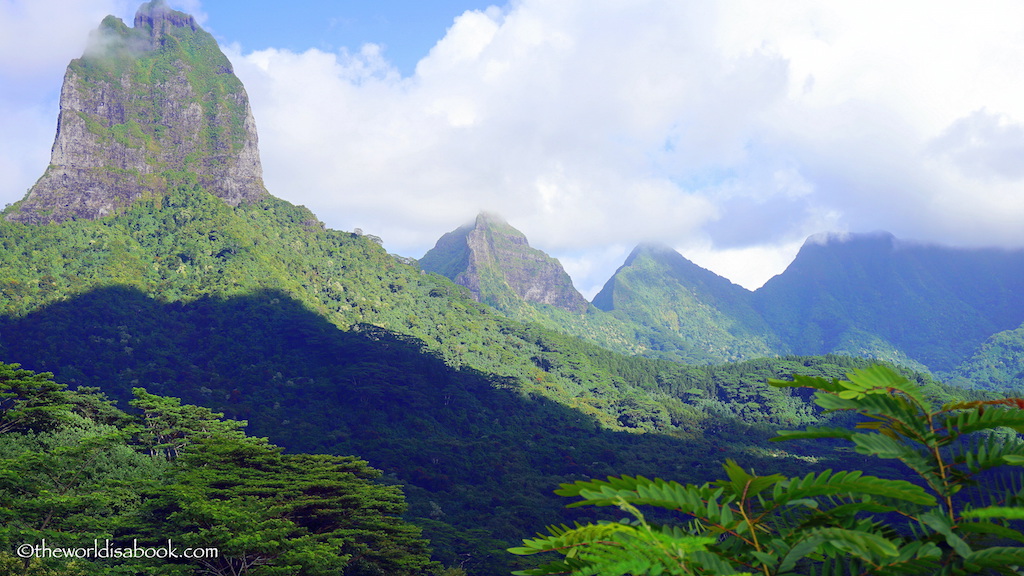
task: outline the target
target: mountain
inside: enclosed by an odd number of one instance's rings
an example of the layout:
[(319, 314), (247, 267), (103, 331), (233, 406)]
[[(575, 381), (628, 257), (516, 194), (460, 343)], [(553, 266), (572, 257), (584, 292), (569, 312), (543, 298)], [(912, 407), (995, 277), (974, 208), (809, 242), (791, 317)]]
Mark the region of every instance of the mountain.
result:
[(481, 213), (473, 223), (444, 234), (418, 262), (422, 270), (439, 274), (467, 288), (474, 299), (490, 306), (508, 318), (538, 324), (550, 329), (581, 338), (620, 353), (700, 363), (710, 363), (722, 360), (721, 356), (695, 346), (674, 332), (636, 322), (626, 317), (608, 313), (593, 306), (573, 287), (571, 280), (557, 259), (530, 246), (525, 235), (495, 214)]
[[(887, 233), (815, 236), (808, 239), (790, 266), (753, 293), (695, 264), (667, 246), (644, 244), (637, 246), (584, 311), (579, 297), (557, 260), (529, 246), (525, 237), (498, 217), (482, 213), (475, 223), (445, 234), (420, 262), (422, 269), (441, 274), (469, 288), (474, 297), (513, 319), (535, 322), (619, 352), (696, 363), (712, 363), (788, 354), (813, 355), (835, 353), (883, 360), (961, 378), (975, 368), (950, 371), (976, 353), (991, 359), (999, 344), (980, 351), (979, 346), (994, 334), (1020, 327), (1024, 319), (1024, 250), (960, 249), (901, 241)], [(1012, 367), (1018, 364), (1012, 355), (1004, 360)], [(556, 306), (555, 302), (573, 302), (572, 306)]]
[(691, 262), (666, 245), (642, 244), (636, 248), (595, 297), (593, 302), (596, 307), (614, 314), (618, 318), (678, 337), (711, 361), (720, 362), (775, 355), (786, 352), (786, 348), (751, 303), (751, 292)]
[[(153, 1), (142, 6), (131, 30), (114, 18), (105, 18), (92, 52), (68, 67), (53, 165), (23, 201), (9, 209), (0, 224), (0, 359), (53, 373), (58, 381), (85, 388), (96, 386), (123, 402), (136, 386), (220, 410), (290, 450), (360, 455), (386, 471), (385, 482), (404, 485), (414, 515), (443, 555), (487, 566), (486, 573), (508, 573), (502, 549), (551, 520), (573, 521), (549, 491), (562, 480), (617, 473), (665, 474), (696, 481), (714, 478), (724, 457), (794, 469), (806, 465), (807, 455), (767, 447), (772, 430), (820, 420), (798, 392), (766, 387), (763, 380), (802, 371), (835, 377), (857, 364), (845, 358), (788, 359), (714, 370), (621, 355), (537, 325), (511, 320), (472, 299), (465, 288), (390, 255), (369, 236), (327, 229), (309, 210), (273, 197), (253, 178), (243, 187), (242, 161), (259, 159), (244, 92), (214, 43), (189, 17)], [(520, 273), (501, 276), (511, 294), (540, 294), (534, 305), (578, 317), (589, 317), (560, 266), (527, 250), (526, 241), (484, 217), (486, 231), (464, 245), (482, 250), (481, 267), (522, 259)], [(538, 292), (528, 288), (536, 273), (546, 278)]]
[(639, 244), (593, 300), (593, 305), (632, 329), (644, 347), (635, 353), (691, 362), (718, 362), (784, 354), (818, 355), (834, 353), (884, 360), (949, 376), (964, 384), (972, 376), (987, 383), (985, 387), (1018, 386), (1023, 365), (1015, 347), (1024, 316), (1024, 250), (953, 248), (902, 241), (887, 233), (820, 235), (809, 238), (789, 267), (753, 293), (693, 263), (667, 246)]
[(422, 269), (440, 274), (469, 289), (474, 299), (500, 309), (507, 309), (522, 301), (553, 306), (570, 312), (585, 313), (589, 305), (587, 301), (574, 287), (570, 278), (558, 261), (539, 250), (530, 247), (525, 236), (495, 214), (480, 213), (474, 223), (459, 228), (442, 236), (434, 247), (418, 261)]
[(754, 293), (753, 304), (794, 353), (811, 354), (831, 352), (887, 359), (940, 371), (950, 370), (971, 355), (990, 335), (1019, 327), (1024, 318), (1024, 250), (963, 249), (904, 242), (886, 233), (856, 235), (828, 235), (813, 237), (806, 242), (789, 267)]
[[(725, 457), (754, 468), (787, 474), (831, 466), (844, 455), (767, 443), (775, 429), (834, 423), (844, 415), (823, 414), (808, 403), (805, 391), (765, 386), (765, 380), (799, 373), (836, 378), (867, 361), (836, 357), (761, 359), (723, 366), (696, 366), (620, 354), (531, 322), (512, 320), (472, 298), (468, 289), (389, 254), (371, 237), (326, 228), (310, 211), (267, 194), (258, 180), (258, 150), (243, 92), (212, 39), (188, 17), (153, 1), (142, 6), (133, 29), (107, 17), (97, 37), (103, 49), (71, 64), (62, 99), (55, 158), (75, 160), (51, 166), (36, 187), (0, 221), (0, 359), (53, 373), (58, 381), (86, 389), (97, 386), (123, 402), (136, 386), (224, 412), (289, 450), (359, 455), (386, 472), (382, 482), (404, 486), (414, 516), (447, 564), (462, 563), (477, 574), (508, 573), (507, 547), (544, 524), (599, 518), (566, 511), (550, 490), (560, 482), (616, 474), (664, 475), (694, 483), (718, 477)], [(656, 342), (685, 351), (679, 333), (655, 341), (647, 330), (579, 302), (558, 263), (535, 251), (512, 228), (485, 215), (460, 241), (456, 232), (437, 249), (437, 269), (459, 276), (474, 257), (477, 290), (542, 317), (575, 319), (574, 330), (603, 330), (606, 341), (651, 351)], [(746, 321), (736, 291), (706, 277), (702, 295), (716, 294), (740, 327)], [(120, 119), (99, 100), (85, 107), (79, 101), (93, 97), (79, 83), (83, 77), (134, 116)], [(660, 256), (653, 263), (684, 281), (700, 284), (701, 275)]]
[(952, 370), (943, 374), (944, 378), (950, 382), (968, 388), (1001, 390), (1014, 390), (1016, 395), (1020, 395), (1024, 389), (1024, 325), (1016, 329), (999, 332), (991, 336), (968, 358)]
[[(510, 320), (468, 297), (465, 288), (394, 258), (369, 237), (323, 228), (307, 210), (272, 197), (232, 207), (191, 181), (184, 181), (160, 198), (142, 198), (117, 215), (44, 226), (0, 220), (0, 356), (77, 387), (98, 387), (123, 402), (136, 386), (249, 421), (251, 435), (266, 436), (291, 451), (357, 455), (384, 471), (387, 482), (404, 485), (413, 517), (449, 564), (468, 553), (482, 574), (508, 573), (502, 550), (546, 523), (576, 521), (550, 491), (562, 481), (624, 473), (702, 481), (717, 477), (723, 458), (739, 459), (760, 469), (797, 471), (807, 466), (809, 456), (798, 445), (781, 451), (766, 441), (777, 430), (819, 421), (819, 415), (796, 390), (769, 388), (764, 380), (800, 373), (837, 377), (860, 363), (844, 358), (782, 359), (711, 368), (622, 355), (539, 326)], [(835, 461), (822, 454), (821, 467)]]
[(265, 197), (255, 124), (244, 88), (211, 35), (199, 28), (192, 16), (169, 9), (163, 0), (157, 0), (141, 5), (130, 29), (119, 19), (109, 15), (92, 36), (85, 54), (68, 65), (61, 93), (59, 119), (49, 167), (24, 198), (5, 213), (8, 220), (38, 223), (97, 218), (118, 212), (139, 198), (163, 193), (177, 172), (195, 173), (203, 187), (232, 205)]

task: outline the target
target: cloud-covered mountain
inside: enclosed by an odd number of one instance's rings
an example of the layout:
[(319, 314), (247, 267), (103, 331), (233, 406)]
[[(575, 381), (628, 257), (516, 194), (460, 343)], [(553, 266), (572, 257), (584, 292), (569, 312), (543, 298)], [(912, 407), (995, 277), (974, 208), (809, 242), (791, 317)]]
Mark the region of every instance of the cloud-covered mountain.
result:
[(811, 237), (788, 269), (755, 292), (755, 305), (793, 350), (802, 353), (836, 352), (886, 357), (885, 349), (895, 350), (935, 370), (948, 370), (966, 358), (991, 334), (1020, 326), (1024, 319), (1024, 250), (963, 249), (903, 242), (886, 233), (864, 235)]

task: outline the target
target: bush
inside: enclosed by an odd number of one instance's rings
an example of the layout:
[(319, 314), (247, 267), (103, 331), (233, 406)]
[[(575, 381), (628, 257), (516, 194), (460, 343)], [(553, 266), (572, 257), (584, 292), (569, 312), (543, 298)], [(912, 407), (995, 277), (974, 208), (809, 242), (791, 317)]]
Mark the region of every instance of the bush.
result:
[[(580, 499), (569, 506), (616, 506), (631, 516), (626, 521), (549, 527), (548, 532), (509, 550), (522, 556), (554, 551), (563, 557), (542, 567), (517, 572), (524, 575), (733, 574), (793, 575), (798, 574), (1017, 574), (1024, 563), (1024, 538), (1019, 521), (1024, 520), (1024, 480), (1018, 468), (1024, 464), (1024, 442), (1016, 433), (1024, 429), (1024, 400), (1014, 398), (933, 406), (920, 387), (887, 367), (875, 366), (847, 374), (848, 381), (795, 376), (793, 381), (769, 381), (773, 386), (813, 388), (817, 404), (829, 411), (851, 411), (863, 416), (855, 428), (813, 428), (797, 432), (781, 432), (776, 440), (835, 439), (848, 444), (859, 454), (903, 462), (910, 480), (880, 478), (858, 471), (812, 472), (802, 477), (757, 476), (731, 461), (725, 465), (726, 479), (698, 486), (662, 480), (625, 476), (562, 485), (557, 494)], [(651, 506), (677, 512), (684, 522), (659, 525), (646, 519), (639, 506)]]

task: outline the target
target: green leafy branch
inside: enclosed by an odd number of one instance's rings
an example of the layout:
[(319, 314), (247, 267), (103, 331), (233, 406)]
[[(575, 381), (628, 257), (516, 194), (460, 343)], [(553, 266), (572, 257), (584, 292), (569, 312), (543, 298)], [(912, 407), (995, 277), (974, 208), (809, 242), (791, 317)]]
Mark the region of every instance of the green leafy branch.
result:
[[(858, 471), (821, 471), (790, 479), (779, 474), (758, 476), (732, 461), (725, 462), (726, 479), (700, 486), (628, 476), (563, 484), (556, 494), (578, 498), (571, 506), (616, 506), (632, 515), (633, 521), (556, 527), (510, 551), (515, 554), (559, 553), (563, 559), (517, 574), (696, 574), (719, 575), (757, 572), (767, 576), (806, 574), (1017, 574), (1015, 566), (1024, 566), (1024, 536), (1019, 525), (1024, 518), (1024, 494), (1018, 467), (1024, 466), (1024, 443), (1016, 433), (1024, 430), (1024, 400), (1004, 399), (932, 406), (922, 387), (883, 365), (852, 371), (846, 381), (796, 376), (793, 381), (769, 381), (773, 386), (812, 388), (816, 403), (827, 411), (855, 411), (862, 419), (850, 429), (821, 427), (780, 433), (776, 440), (833, 439), (851, 443), (856, 453), (901, 461), (909, 468), (908, 479), (881, 478)], [(638, 506), (650, 506), (680, 513), (689, 521), (675, 525), (653, 526), (639, 512)], [(1011, 475), (1000, 490), (985, 481), (993, 472)]]

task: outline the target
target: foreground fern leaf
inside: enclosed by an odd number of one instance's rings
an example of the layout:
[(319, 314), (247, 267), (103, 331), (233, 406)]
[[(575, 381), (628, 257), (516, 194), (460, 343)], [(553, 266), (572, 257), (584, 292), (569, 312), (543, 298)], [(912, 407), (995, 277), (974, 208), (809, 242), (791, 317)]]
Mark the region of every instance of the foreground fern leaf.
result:
[[(563, 484), (555, 494), (578, 499), (568, 506), (616, 506), (632, 516), (631, 521), (555, 527), (509, 552), (522, 555), (561, 553), (561, 560), (516, 574), (537, 575), (703, 575), (760, 574), (764, 576), (843, 575), (1024, 574), (1024, 474), (1024, 442), (1016, 432), (1024, 430), (1024, 399), (1007, 399), (932, 406), (923, 388), (891, 369), (876, 366), (848, 374), (848, 381), (835, 381), (797, 376), (792, 382), (770, 381), (773, 386), (814, 388), (816, 404), (828, 410), (856, 412), (865, 420), (852, 428), (826, 428), (781, 432), (777, 440), (837, 439), (848, 442), (860, 454), (902, 462), (911, 480), (870, 476), (858, 471), (821, 471), (790, 479), (778, 474), (759, 476), (730, 460), (725, 465), (726, 479), (698, 486), (659, 479), (625, 476)], [(657, 526), (647, 523), (639, 507), (648, 506), (675, 511), (688, 520), (681, 525)]]

